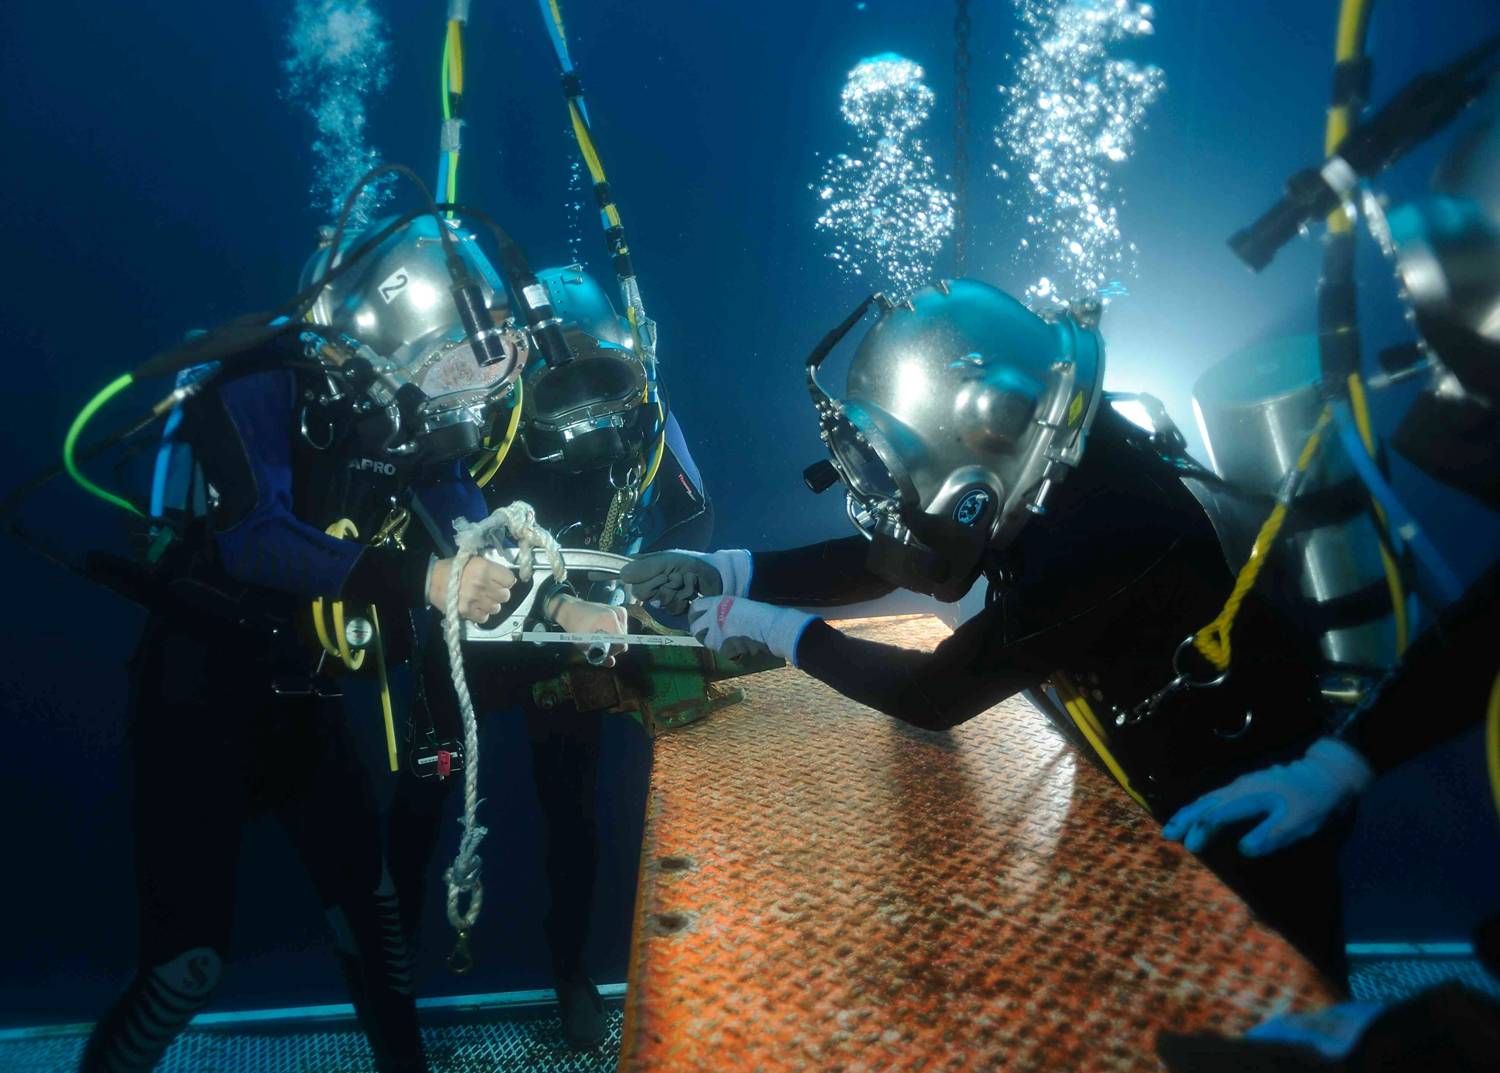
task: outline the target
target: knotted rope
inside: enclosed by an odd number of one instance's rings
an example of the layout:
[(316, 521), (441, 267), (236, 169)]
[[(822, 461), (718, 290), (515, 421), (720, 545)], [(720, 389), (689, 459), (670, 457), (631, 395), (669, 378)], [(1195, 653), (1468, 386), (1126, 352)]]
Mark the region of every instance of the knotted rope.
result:
[(444, 631), (454, 688), (458, 699), (464, 731), (464, 811), (461, 821), (463, 832), (455, 859), (444, 874), (447, 890), (447, 918), (459, 936), (459, 952), (467, 959), (467, 936), (479, 917), (484, 899), (478, 846), (488, 830), (477, 822), (479, 753), (476, 717), (464, 670), (461, 645), (463, 630), (458, 606), (462, 575), (470, 560), (488, 550), (502, 548), (507, 537), (515, 542), (519, 580), (530, 582), (536, 550), (544, 551), (554, 577), (561, 582), (567, 575), (556, 539), (537, 524), (533, 507), (520, 501), (494, 511), (486, 520), (476, 524), (461, 518), (455, 522), (456, 552), (449, 572), (445, 604)]

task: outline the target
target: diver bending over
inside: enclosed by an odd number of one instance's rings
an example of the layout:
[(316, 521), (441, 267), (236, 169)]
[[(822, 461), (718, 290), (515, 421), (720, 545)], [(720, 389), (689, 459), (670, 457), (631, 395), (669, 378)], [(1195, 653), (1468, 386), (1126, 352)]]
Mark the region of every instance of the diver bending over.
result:
[[(1046, 322), (997, 289), (961, 279), (921, 290), (906, 306), (887, 306), (852, 360), (847, 398), (834, 400), (817, 383), (815, 368), (859, 318), (856, 312), (809, 357), (809, 383), (833, 460), (833, 472), (809, 470), (809, 484), (846, 483), (851, 515), (865, 535), (783, 552), (720, 551), (704, 557), (672, 552), (643, 557), (622, 574), (640, 598), (691, 612), (693, 632), (727, 653), (762, 645), (848, 696), (914, 725), (940, 731), (972, 718), (1008, 696), (1051, 682), (1076, 714), (1064, 731), (1082, 741), (1159, 820), (1209, 787), (1318, 737), (1325, 718), (1309, 659), (1262, 605), (1247, 601), (1236, 628), (1236, 670), (1231, 687), (1152, 699), (1173, 676), (1174, 655), (1187, 637), (1217, 615), (1233, 581), (1208, 517), (1154, 441), (1102, 403), (1103, 351), (1098, 334), (1068, 315)], [(1208, 864), (1263, 917), (1336, 981), (1345, 973), (1332, 833), (1256, 862), (1225, 853), (1208, 855)], [(868, 601), (903, 586), (956, 602), (982, 573), (989, 585), (984, 609), (928, 654), (851, 637), (798, 608)]]
[[(405, 339), (361, 327), (369, 296), (351, 298), (351, 332), (284, 333), (235, 361), (206, 391), (184, 404), (181, 430), (214, 497), (207, 517), (192, 525), (163, 561), (157, 601), (132, 665), (133, 831), (136, 847), (141, 933), (140, 969), (124, 994), (94, 1029), (81, 1065), (89, 1073), (148, 1071), (209, 997), (228, 959), (239, 841), (246, 818), (264, 810), (276, 814), (307, 868), (325, 908), (360, 1023), (369, 1038), (379, 1073), (426, 1070), (412, 993), (411, 964), (368, 776), (356, 756), (333, 671), (401, 662), (410, 652), (414, 618), (445, 604), (450, 561), (432, 554), (456, 518), (483, 519), (484, 501), (454, 458), (473, 449), (486, 408), (505, 395), (525, 359), (525, 338), (506, 338), (502, 360), (481, 367), (469, 350), (415, 317), (401, 321)], [(515, 577), (504, 567), (476, 557), (459, 580), (460, 613), (471, 621), (486, 621), (508, 600)], [(465, 235), (456, 254), (492, 301), (499, 281)], [(414, 256), (434, 244), (437, 224), (424, 216), (390, 240)], [(432, 296), (417, 295), (409, 307), (429, 311)]]

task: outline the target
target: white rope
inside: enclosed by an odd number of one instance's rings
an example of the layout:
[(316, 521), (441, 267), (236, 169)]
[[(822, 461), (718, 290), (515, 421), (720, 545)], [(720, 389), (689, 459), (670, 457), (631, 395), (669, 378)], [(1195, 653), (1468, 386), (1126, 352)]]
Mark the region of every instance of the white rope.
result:
[(478, 920), (482, 904), (481, 860), (476, 850), (488, 830), (477, 823), (479, 752), (476, 717), (464, 670), (461, 646), (463, 631), (459, 608), (461, 575), (471, 559), (490, 549), (501, 549), (507, 536), (516, 541), (518, 574), (522, 581), (531, 581), (536, 550), (544, 551), (554, 577), (561, 582), (567, 573), (556, 539), (537, 524), (532, 506), (519, 501), (498, 509), (478, 525), (461, 518), (454, 523), (457, 550), (449, 571), (445, 604), (444, 629), (453, 683), (460, 707), (464, 734), (464, 812), (461, 821), (463, 832), (455, 859), (445, 873), (448, 920), (463, 939)]

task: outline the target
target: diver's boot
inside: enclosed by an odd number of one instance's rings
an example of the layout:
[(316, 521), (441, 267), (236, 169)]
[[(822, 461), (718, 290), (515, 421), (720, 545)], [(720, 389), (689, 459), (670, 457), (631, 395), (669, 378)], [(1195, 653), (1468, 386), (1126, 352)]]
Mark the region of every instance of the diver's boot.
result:
[(140, 972), (109, 1013), (97, 1023), (87, 1043), (80, 1065), (80, 1073), (146, 1073), (154, 1068), (164, 1053), (210, 996), (222, 973), (222, 958), (210, 947), (190, 949), (172, 960)]
[(567, 976), (559, 976), (556, 981), (556, 991), (563, 1036), (570, 1047), (577, 1050), (589, 1050), (603, 1043), (607, 1030), (604, 1007), (597, 986), (579, 969)]

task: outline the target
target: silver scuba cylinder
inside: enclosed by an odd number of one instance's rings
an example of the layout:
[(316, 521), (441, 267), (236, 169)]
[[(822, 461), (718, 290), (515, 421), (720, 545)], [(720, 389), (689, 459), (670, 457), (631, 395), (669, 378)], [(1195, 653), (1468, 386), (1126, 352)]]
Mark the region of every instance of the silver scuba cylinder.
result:
[[(1318, 344), (1314, 336), (1300, 336), (1251, 346), (1224, 359), (1200, 376), (1193, 390), (1194, 410), (1214, 473), (1255, 499), (1220, 494), (1217, 498), (1215, 518), (1231, 569), (1240, 569), (1286, 473), (1292, 468), (1322, 408)], [(1332, 668), (1374, 673), (1393, 664), (1395, 630), (1377, 533), (1359, 484), (1337, 439), (1326, 438), (1281, 538), (1299, 565), (1296, 587), (1280, 593), (1290, 614), (1319, 635), (1321, 651)]]

